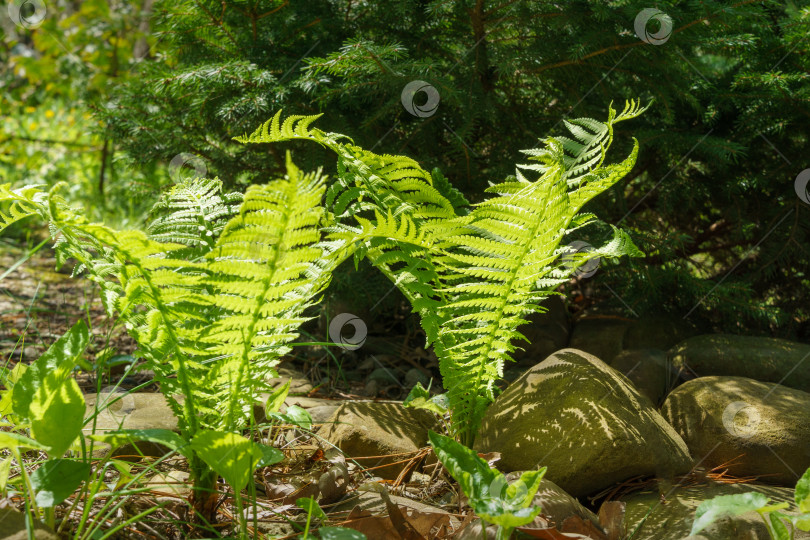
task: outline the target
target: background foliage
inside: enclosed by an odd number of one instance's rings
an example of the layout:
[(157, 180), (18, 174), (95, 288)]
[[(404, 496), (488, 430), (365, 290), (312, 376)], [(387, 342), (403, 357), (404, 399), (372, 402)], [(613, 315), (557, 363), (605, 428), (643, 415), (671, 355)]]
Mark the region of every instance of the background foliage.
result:
[[(229, 185), (263, 182), (283, 168), (285, 147), (237, 145), (231, 138), (249, 132), (281, 108), (300, 115), (326, 111), (321, 128), (350, 134), (356, 142), (376, 152), (416, 155), (425, 169), (440, 167), (453, 184), (473, 198), (488, 183), (510, 175), (519, 149), (536, 146), (538, 136), (563, 133), (563, 117), (599, 117), (608, 102), (641, 96), (656, 103), (632, 129), (641, 146), (638, 164), (626, 180), (585, 208), (629, 230), (647, 258), (616, 266), (603, 265), (592, 279), (571, 284), (602, 309), (616, 309), (633, 318), (664, 311), (711, 329), (808, 339), (810, 207), (796, 196), (793, 179), (807, 167), (810, 60), (810, 8), (807, 2), (759, 1), (660, 1), (654, 6), (672, 18), (674, 28), (665, 43), (653, 46), (636, 37), (633, 21), (648, 3), (634, 0), (550, 2), (464, 0), (455, 2), (423, 1), (181, 1), (143, 0), (134, 3), (94, 0), (87, 2), (48, 2), (47, 17), (39, 28), (24, 29), (3, 16), (0, 175), (16, 183), (69, 181), (76, 201), (85, 201), (94, 213), (136, 222), (161, 188), (181, 174), (168, 166), (176, 156), (198, 156), (192, 163)], [(412, 80), (426, 80), (442, 98), (435, 114), (420, 119), (406, 112), (401, 102), (402, 88)], [(327, 155), (289, 143), (303, 169), (327, 159)]]

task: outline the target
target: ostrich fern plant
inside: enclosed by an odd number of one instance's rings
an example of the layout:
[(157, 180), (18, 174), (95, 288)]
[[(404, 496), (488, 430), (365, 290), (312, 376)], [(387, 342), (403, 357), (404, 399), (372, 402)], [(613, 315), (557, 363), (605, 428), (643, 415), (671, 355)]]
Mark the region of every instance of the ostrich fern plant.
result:
[(147, 233), (138, 230), (120, 231), (87, 221), (58, 195), (60, 185), (45, 193), (33, 187), (12, 190), (8, 185), (0, 186), (0, 229), (34, 213), (50, 224), (60, 264), (71, 258), (78, 262), (73, 273), (82, 273), (100, 285), (106, 310), (122, 318), (179, 420), (180, 436), (160, 430), (114, 433), (95, 437), (116, 444), (134, 437), (163, 443), (189, 457), (197, 509), (205, 514), (219, 474), (238, 492), (246, 486), (253, 467), (281, 460), (281, 453), (243, 438), (239, 432), (251, 424), (253, 407), (275, 373), (274, 367), (304, 319), (303, 312), (327, 285), (333, 269), (350, 254), (340, 240), (325, 241), (321, 230), (327, 218), (321, 200), (326, 186), (322, 174), (303, 174), (287, 156), (287, 176), (264, 185), (252, 185), (244, 195), (222, 193), (219, 181), (197, 179), (174, 186), (155, 207), (157, 213)]
[[(565, 123), (573, 137), (547, 138), (543, 147), (527, 151), (531, 163), (519, 166), (515, 175), (487, 189), (491, 197), (472, 207), (438, 172), (428, 173), (411, 158), (376, 154), (356, 146), (347, 137), (309, 128), (316, 117), (289, 117), (282, 124), (280, 113), (251, 135), (238, 139), (245, 143), (265, 143), (296, 139), (313, 140), (338, 154), (336, 179), (328, 186), (320, 173), (304, 174), (287, 158), (287, 176), (264, 186), (251, 186), (244, 195), (224, 194), (218, 181), (199, 179), (177, 185), (160, 200), (148, 231), (120, 231), (88, 222), (59, 197), (59, 185), (46, 194), (34, 187), (0, 186), (0, 229), (34, 213), (50, 223), (60, 263), (76, 259), (76, 270), (100, 285), (106, 310), (123, 318), (179, 420), (181, 434), (142, 432), (134, 435), (165, 443), (188, 456), (195, 486), (195, 504), (204, 513), (219, 474), (238, 491), (246, 486), (253, 467), (280, 459), (280, 455), (239, 435), (252, 421), (252, 407), (304, 318), (303, 312), (327, 286), (334, 269), (349, 256), (365, 257), (395, 283), (411, 303), (437, 353), (450, 407), (452, 431), (471, 447), (486, 407), (495, 397), (495, 385), (521, 336), (519, 329), (530, 313), (541, 310), (540, 302), (590, 258), (641, 255), (623, 231), (614, 228), (614, 239), (593, 253), (575, 254), (574, 265), (560, 262), (569, 249), (561, 245), (566, 234), (595, 220), (594, 215), (579, 213), (584, 204), (622, 178), (635, 164), (638, 143), (623, 161), (606, 166), (606, 153), (612, 142), (614, 124), (637, 116), (644, 110), (631, 101), (620, 114), (611, 108), (606, 123), (584, 118)], [(133, 434), (106, 435), (110, 442), (122, 441)]]
[(561, 259), (570, 249), (560, 245), (565, 235), (595, 220), (595, 215), (579, 212), (588, 201), (619, 181), (635, 164), (639, 143), (621, 163), (605, 165), (606, 153), (613, 140), (613, 125), (636, 117), (645, 110), (637, 102), (629, 102), (619, 114), (611, 106), (606, 123), (584, 118), (565, 122), (572, 137), (548, 137), (541, 148), (525, 151), (532, 163), (519, 165), (515, 175), (487, 189), (491, 196), (468, 211), (466, 201), (436, 172), (432, 175), (408, 157), (374, 154), (355, 145), (349, 138), (309, 127), (318, 117), (291, 116), (281, 123), (281, 112), (249, 136), (236, 138), (243, 143), (270, 143), (297, 139), (313, 141), (337, 153), (337, 178), (327, 191), (326, 205), (335, 222), (328, 228), (333, 238), (356, 244), (356, 254), (365, 256), (399, 288), (419, 315), (429, 343), (433, 343), (448, 394), (452, 429), (465, 445), (471, 446), (487, 406), (495, 398), (495, 383), (503, 374), (504, 363), (510, 359), (517, 339), (525, 339), (518, 330), (531, 312), (541, 311), (540, 302), (591, 257), (642, 256), (627, 234), (614, 227), (614, 239), (601, 248), (585, 254), (576, 254), (566, 268)]

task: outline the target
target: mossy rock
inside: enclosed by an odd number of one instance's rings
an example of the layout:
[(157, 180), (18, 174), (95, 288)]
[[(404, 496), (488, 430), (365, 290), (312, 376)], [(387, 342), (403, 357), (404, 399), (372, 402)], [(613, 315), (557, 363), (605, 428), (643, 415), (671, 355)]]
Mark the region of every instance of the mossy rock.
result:
[(630, 380), (639, 392), (650, 400), (656, 407), (661, 404), (671, 388), (677, 385), (677, 370), (674, 370), (668, 360), (666, 352), (658, 349), (640, 349), (636, 350), (625, 350), (620, 353), (610, 362), (610, 366), (622, 373)]
[(765, 383), (742, 377), (711, 376), (698, 378), (683, 384), (669, 395), (662, 408), (662, 413), (686, 442), (693, 456), (702, 466), (710, 469), (721, 465), (733, 475), (741, 477), (758, 476), (764, 481), (792, 487), (810, 465), (810, 394), (773, 383)]
[(416, 452), (427, 445), (429, 429), (438, 429), (436, 416), (424, 410), (405, 408), (398, 402), (347, 402), (340, 406), (326, 425), (321, 428), (319, 435), (344, 452), (348, 458), (372, 458), (358, 461), (365, 468), (380, 467), (373, 470), (374, 475), (387, 479), (395, 479), (407, 464), (398, 463), (408, 458), (407, 454)]
[(721, 375), (745, 377), (765, 382), (773, 382), (810, 393), (810, 345), (774, 338), (719, 334), (695, 336), (680, 343), (671, 349), (669, 355), (675, 367), (697, 376)]
[[(770, 497), (772, 505), (787, 501), (793, 507), (792, 489), (754, 484), (728, 484), (711, 482), (703, 485), (677, 488), (662, 494), (658, 491), (641, 491), (620, 497), (619, 500), (626, 504), (625, 515), (625, 523), (628, 534), (633, 534), (633, 540), (683, 540), (687, 538), (697, 540), (771, 540), (761, 517), (757, 512), (750, 512), (734, 517), (726, 517), (719, 519), (702, 531), (699, 536), (689, 536), (694, 520), (695, 511), (700, 503), (716, 496), (758, 492)], [(808, 534), (799, 531), (795, 538), (800, 539), (810, 538)]]
[(498, 397), (486, 413), (475, 448), (481, 451), (499, 451), (502, 456), (497, 465), (505, 471), (532, 469), (548, 466), (547, 477), (573, 496), (588, 494), (635, 476), (656, 475), (666, 478), (687, 471), (692, 463), (686, 444), (646, 398), (642, 397), (626, 377), (597, 358), (580, 350), (564, 349), (525, 372)]

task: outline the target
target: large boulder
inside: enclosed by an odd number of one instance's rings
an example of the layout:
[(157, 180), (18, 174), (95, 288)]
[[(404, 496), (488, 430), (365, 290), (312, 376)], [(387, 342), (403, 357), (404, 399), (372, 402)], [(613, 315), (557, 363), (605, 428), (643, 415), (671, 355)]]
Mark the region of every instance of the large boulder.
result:
[(680, 343), (670, 350), (670, 357), (675, 367), (697, 376), (720, 375), (745, 377), (766, 382), (774, 382), (810, 393), (810, 345), (774, 338), (728, 335), (696, 335)]
[(625, 350), (620, 353), (610, 362), (610, 366), (625, 375), (633, 384), (640, 393), (649, 399), (657, 407), (662, 403), (667, 394), (677, 383), (677, 371), (672, 369), (665, 352), (658, 349), (638, 349), (636, 350)]
[[(626, 530), (630, 533), (634, 531), (633, 540), (684, 540), (689, 535), (694, 519), (695, 511), (700, 503), (716, 496), (760, 492), (771, 498), (772, 505), (784, 502), (792, 503), (792, 491), (787, 488), (750, 484), (727, 484), (712, 482), (708, 484), (678, 488), (662, 494), (657, 491), (641, 491), (620, 497), (619, 500), (626, 504), (625, 515)], [(760, 515), (756, 512), (748, 512), (738, 516), (720, 518), (701, 532), (698, 536), (689, 536), (689, 540), (770, 540), (770, 536)], [(809, 534), (798, 531), (796, 539), (809, 538)]]
[(417, 451), (427, 445), (429, 429), (437, 429), (437, 422), (434, 415), (424, 410), (405, 408), (400, 403), (390, 402), (346, 402), (338, 408), (328, 423), (321, 428), (319, 435), (343, 451), (348, 458), (374, 458), (361, 460), (360, 464), (366, 468), (379, 467), (372, 472), (377, 476), (388, 479), (395, 479), (407, 464), (403, 462), (410, 452), (415, 455)]
[(507, 471), (548, 466), (547, 477), (573, 496), (588, 494), (635, 476), (644, 475), (658, 475), (667, 478), (688, 470), (692, 463), (686, 445), (677, 433), (623, 375), (595, 357), (579, 350), (564, 349), (528, 370), (502, 393), (491, 406), (484, 417), (476, 447), (479, 451), (499, 451), (502, 455), (499, 466)]
[(662, 413), (685, 441), (695, 459), (704, 467), (712, 468), (723, 464), (735, 476), (762, 476), (763, 481), (793, 486), (810, 465), (810, 394), (773, 383), (765, 383), (741, 377), (710, 376), (694, 379), (682, 385), (669, 395), (662, 408)]
[[(121, 429), (162, 429), (177, 430), (178, 421), (163, 395), (159, 393), (119, 393), (86, 394), (85, 399), (88, 418), (94, 413), (97, 406), (99, 410), (95, 425), (97, 433)], [(91, 430), (92, 422), (85, 430)]]
[(666, 350), (696, 333), (695, 329), (685, 321), (664, 316), (653, 316), (635, 320), (613, 315), (592, 315), (581, 318), (573, 327), (569, 347), (579, 349), (594, 355), (609, 364), (621, 351), (639, 349), (657, 349)]
[[(135, 393), (113, 392), (114, 393), (85, 394), (86, 408), (86, 418), (90, 418), (99, 409), (94, 422), (90, 421), (83, 430), (85, 435), (93, 433), (97, 434), (124, 429), (140, 430), (145, 429), (159, 429), (178, 430), (178, 420), (161, 393)], [(145, 455), (154, 456), (161, 456), (169, 451), (166, 447), (150, 442), (140, 441), (134, 444), (127, 444), (114, 450), (112, 457)], [(110, 453), (110, 447), (105, 443), (93, 442), (95, 457), (102, 457)]]

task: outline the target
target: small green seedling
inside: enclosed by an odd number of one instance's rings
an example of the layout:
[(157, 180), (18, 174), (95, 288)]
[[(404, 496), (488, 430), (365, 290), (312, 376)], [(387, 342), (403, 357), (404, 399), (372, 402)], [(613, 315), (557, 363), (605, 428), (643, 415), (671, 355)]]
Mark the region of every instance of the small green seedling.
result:
[(796, 485), (794, 496), (800, 515), (788, 515), (779, 511), (789, 507), (788, 503), (769, 505), (769, 498), (763, 494), (754, 492), (739, 494), (718, 496), (703, 502), (698, 506), (690, 535), (696, 535), (717, 519), (728, 516), (735, 516), (752, 511), (758, 512), (762, 518), (772, 539), (777, 540), (793, 540), (796, 529), (803, 531), (810, 531), (810, 469), (808, 469)]
[(311, 430), (313, 422), (311, 415), (306, 410), (299, 406), (295, 405), (288, 405), (285, 413), (279, 412), (281, 407), (284, 403), (289, 391), (290, 383), (289, 381), (277, 389), (270, 395), (265, 404), (265, 414), (268, 419), (273, 419), (282, 423), (294, 425), (305, 430)]
[(434, 413), (442, 417), (449, 412), (449, 400), (447, 394), (440, 394), (433, 396), (430, 395), (430, 384), (427, 389), (423, 387), (421, 383), (417, 382), (415, 386), (413, 387), (404, 401), (402, 406), (418, 409), (424, 409)]
[(515, 528), (528, 524), (540, 513), (541, 508), (532, 504), (546, 470), (545, 466), (539, 470), (524, 472), (516, 482), (508, 484), (504, 475), (496, 469), (492, 468), (472, 450), (450, 438), (431, 431), (428, 436), (438, 458), (460, 485), (474, 511), (482, 520), (484, 527), (489, 523), (497, 525), (496, 540), (505, 540), (510, 537)]

